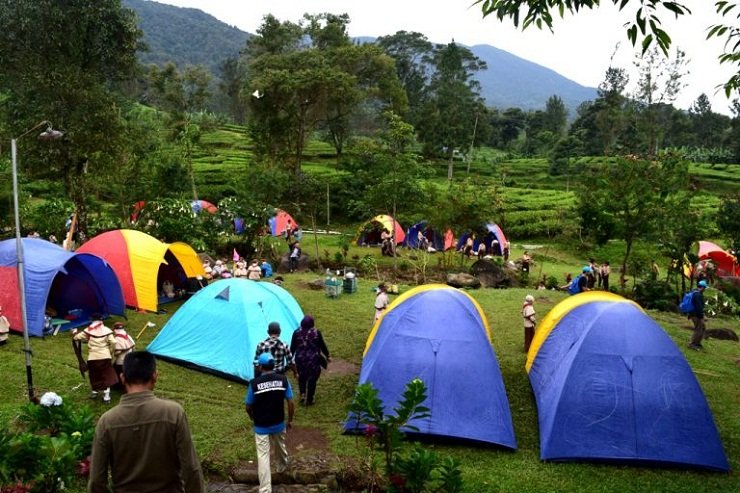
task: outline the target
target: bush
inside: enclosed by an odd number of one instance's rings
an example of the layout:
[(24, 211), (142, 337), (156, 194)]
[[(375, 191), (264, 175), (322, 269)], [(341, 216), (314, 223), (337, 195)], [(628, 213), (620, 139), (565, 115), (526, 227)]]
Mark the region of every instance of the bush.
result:
[(76, 472), (87, 472), (88, 457), (91, 450), (94, 431), (93, 415), (88, 407), (84, 406), (75, 408), (64, 404), (63, 399), (54, 393), (45, 393), (38, 405), (31, 403), (24, 406), (14, 426), (7, 426), (0, 434), (0, 492), (37, 492), (52, 493), (62, 490), (74, 480)]
[(635, 285), (632, 298), (642, 307), (648, 309), (657, 309), (663, 311), (677, 311), (677, 295), (669, 283), (662, 281), (645, 280)]

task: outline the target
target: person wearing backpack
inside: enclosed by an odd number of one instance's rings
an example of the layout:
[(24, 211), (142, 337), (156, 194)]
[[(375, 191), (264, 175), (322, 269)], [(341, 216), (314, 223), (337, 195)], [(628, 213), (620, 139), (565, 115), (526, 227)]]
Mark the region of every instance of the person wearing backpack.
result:
[(692, 305), (691, 309), (688, 313), (688, 317), (692, 322), (694, 327), (691, 341), (688, 347), (694, 350), (699, 350), (703, 348), (701, 342), (704, 336), (705, 330), (704, 303), (703, 292), (708, 286), (707, 280), (700, 280), (697, 284), (697, 288), (693, 291), (692, 298)]
[(573, 295), (590, 290), (589, 285), (589, 281), (588, 276), (591, 272), (590, 266), (584, 266), (581, 273), (573, 280), (568, 288), (568, 292)]

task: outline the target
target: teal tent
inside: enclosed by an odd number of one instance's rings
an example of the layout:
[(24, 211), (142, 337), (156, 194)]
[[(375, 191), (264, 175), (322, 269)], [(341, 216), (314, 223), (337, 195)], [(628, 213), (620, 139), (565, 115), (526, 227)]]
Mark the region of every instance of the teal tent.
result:
[(199, 291), (174, 314), (146, 350), (161, 358), (201, 370), (217, 374), (229, 379), (246, 382), (254, 377), (253, 362), (257, 344), (267, 338), (267, 325), (273, 321), (279, 322), (282, 329), (281, 339), (289, 345), (293, 333), (303, 317), (303, 312), (293, 296), (284, 289), (272, 283), (235, 278), (216, 281)]

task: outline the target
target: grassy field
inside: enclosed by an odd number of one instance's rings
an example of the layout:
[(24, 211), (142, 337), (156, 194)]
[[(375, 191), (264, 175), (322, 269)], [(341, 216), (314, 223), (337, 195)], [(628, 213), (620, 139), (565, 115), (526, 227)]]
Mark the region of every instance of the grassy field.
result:
[[(467, 492), (500, 492), (596, 491), (603, 492), (646, 491), (696, 492), (701, 491), (734, 492), (740, 489), (738, 473), (722, 474), (668, 469), (590, 464), (560, 464), (540, 462), (535, 402), (525, 373), (520, 310), (523, 297), (530, 292), (536, 295), (536, 307), (540, 318), (566, 294), (559, 292), (518, 289), (470, 291), (483, 307), (494, 331), (494, 344), (510, 402), (519, 449), (515, 452), (486, 448), (431, 445), (437, 451), (461, 460)], [(158, 394), (182, 403), (188, 413), (198, 452), (207, 470), (213, 474), (224, 474), (241, 461), (255, 459), (254, 444), (242, 403), (245, 386), (161, 361)], [(706, 350), (698, 353), (686, 350), (690, 323), (678, 315), (650, 312), (685, 354), (703, 388), (715, 417), (732, 468), (736, 471), (740, 465), (740, 393), (737, 384), (739, 349), (737, 342), (706, 340)], [(323, 292), (308, 290), (306, 282), (321, 276), (305, 273), (286, 276), (285, 288), (295, 296), (305, 313), (311, 313), (324, 334), (334, 359), (360, 365), (363, 347), (372, 323), (375, 278), (360, 278), (357, 293), (333, 299), (326, 298)], [(297, 409), (297, 426), (318, 429), (327, 437), (332, 452), (341, 456), (356, 456), (362, 452), (355, 438), (341, 435), (341, 425), (357, 379), (357, 373), (323, 376), (319, 384), (316, 406)], [(101, 403), (88, 401), (88, 384), (78, 373), (68, 334), (63, 333), (58, 336), (32, 340), (35, 385), (39, 393), (52, 390), (81, 405), (90, 403), (97, 415), (106, 409)], [(13, 336), (5, 347), (0, 348), (0, 373), (4, 379), (0, 390), (0, 422), (4, 423), (13, 418), (26, 397), (22, 337)], [(134, 336), (149, 320), (157, 325), (139, 337), (138, 348), (144, 348), (179, 305), (168, 304), (164, 315), (129, 312), (128, 329)], [(546, 261), (557, 271), (580, 261), (556, 249), (550, 249)], [(710, 328), (726, 327), (740, 332), (740, 319), (715, 319), (708, 322)], [(322, 239), (322, 247), (331, 248), (336, 236)], [(353, 247), (349, 255), (368, 253), (369, 249)]]

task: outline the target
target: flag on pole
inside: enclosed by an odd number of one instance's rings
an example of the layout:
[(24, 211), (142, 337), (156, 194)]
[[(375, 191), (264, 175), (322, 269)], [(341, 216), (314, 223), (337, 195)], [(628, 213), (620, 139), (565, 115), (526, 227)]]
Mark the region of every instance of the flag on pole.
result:
[(240, 256), (234, 247), (233, 252), (233, 261), (235, 262), (239, 260), (240, 258)]

